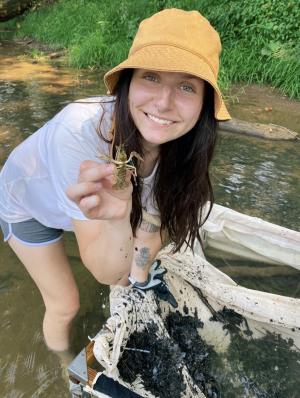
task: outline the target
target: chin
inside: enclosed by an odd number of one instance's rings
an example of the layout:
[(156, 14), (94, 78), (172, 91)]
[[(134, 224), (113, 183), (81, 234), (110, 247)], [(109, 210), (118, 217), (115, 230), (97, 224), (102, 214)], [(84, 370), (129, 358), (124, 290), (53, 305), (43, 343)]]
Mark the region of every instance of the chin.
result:
[(159, 146), (167, 142), (169, 140), (160, 139), (162, 138), (150, 137), (143, 137), (145, 144), (151, 146), (156, 147), (154, 146)]

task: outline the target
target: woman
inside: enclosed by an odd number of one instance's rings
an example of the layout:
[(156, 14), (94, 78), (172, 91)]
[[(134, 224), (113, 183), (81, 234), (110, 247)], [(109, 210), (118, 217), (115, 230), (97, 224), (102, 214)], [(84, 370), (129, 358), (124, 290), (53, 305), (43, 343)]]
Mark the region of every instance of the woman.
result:
[[(40, 290), (46, 307), (43, 328), (46, 343), (51, 350), (62, 351), (68, 349), (70, 325), (79, 308), (78, 292), (61, 239), (63, 230), (74, 230), (83, 263), (99, 282), (107, 284), (132, 284), (145, 290), (159, 283), (154, 277), (163, 271), (151, 266), (166, 234), (174, 243), (174, 251), (179, 250), (185, 241), (192, 247), (200, 239), (199, 230), (206, 218), (201, 214), (205, 204), (213, 199), (208, 170), (216, 140), (216, 121), (229, 118), (217, 84), (217, 77), (221, 47), (219, 37), (208, 21), (196, 11), (188, 12), (176, 9), (167, 9), (156, 14), (141, 23), (127, 59), (105, 75), (105, 82), (113, 97), (94, 98), (70, 104), (44, 126), (15, 149), (1, 171), (0, 219), (4, 237), (22, 262)], [(144, 159), (134, 158), (137, 175), (135, 182), (131, 172), (127, 174), (127, 187), (115, 190), (115, 166), (102, 160), (103, 156), (115, 155), (116, 147), (124, 143), (128, 158), (133, 150)]]

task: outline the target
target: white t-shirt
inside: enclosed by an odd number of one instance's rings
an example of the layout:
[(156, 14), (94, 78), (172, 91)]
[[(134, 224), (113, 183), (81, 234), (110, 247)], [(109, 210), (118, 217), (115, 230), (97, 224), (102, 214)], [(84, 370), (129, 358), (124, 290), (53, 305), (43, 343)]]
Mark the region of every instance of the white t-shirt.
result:
[[(73, 230), (71, 219), (86, 220), (86, 218), (76, 204), (67, 198), (66, 193), (67, 187), (77, 182), (80, 164), (84, 160), (91, 160), (103, 163), (97, 156), (109, 153), (109, 145), (98, 135), (100, 120), (103, 115), (100, 128), (102, 133), (106, 138), (111, 125), (112, 115), (115, 103), (113, 97), (92, 97), (68, 105), (42, 127), (13, 150), (0, 173), (0, 218), (9, 223), (19, 222), (34, 218), (46, 226), (61, 229), (68, 231)], [(154, 202), (152, 192), (153, 182), (157, 166), (157, 164), (151, 175), (143, 179), (142, 206), (149, 214), (160, 215)]]

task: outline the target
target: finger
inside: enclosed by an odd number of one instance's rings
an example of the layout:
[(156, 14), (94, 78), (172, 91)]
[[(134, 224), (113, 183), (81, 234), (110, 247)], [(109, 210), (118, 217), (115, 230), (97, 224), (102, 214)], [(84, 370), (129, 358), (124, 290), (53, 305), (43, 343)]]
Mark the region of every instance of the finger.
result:
[(85, 182), (87, 183), (82, 183), (73, 185), (68, 187), (66, 191), (68, 198), (77, 203), (84, 197), (92, 195), (98, 192), (102, 188), (102, 184), (98, 182), (97, 183), (89, 182)]
[[(117, 184), (118, 178), (118, 171), (116, 167), (114, 165), (114, 171), (112, 175), (109, 178), (113, 185)], [(127, 169), (125, 175), (124, 179), (126, 183), (126, 185), (130, 184), (131, 181), (132, 171), (128, 170)]]
[(103, 188), (107, 189), (111, 195), (122, 199), (130, 198), (129, 197), (132, 193), (133, 189), (133, 185), (129, 181), (128, 185), (121, 189), (115, 189), (112, 187), (116, 184), (116, 180), (114, 176), (106, 177), (106, 178), (100, 181), (103, 186)]
[(126, 174), (125, 180), (128, 184), (131, 180), (131, 178), (133, 174), (132, 171), (128, 170), (127, 169)]
[(78, 179), (78, 182), (95, 182), (100, 181), (105, 178), (112, 175), (114, 171), (114, 166), (110, 164), (99, 164), (99, 163), (91, 167), (86, 167), (85, 164), (82, 168), (80, 165), (80, 171)]
[(89, 168), (98, 166), (100, 163), (96, 161), (89, 160), (85, 160), (81, 162), (80, 166), (80, 170), (83, 170)]
[(88, 213), (90, 212), (97, 207), (99, 207), (100, 203), (100, 199), (99, 196), (95, 195), (90, 195), (92, 196), (85, 197), (81, 199), (79, 203), (79, 207), (86, 213)]
[(104, 187), (109, 189), (112, 188), (113, 185), (117, 183), (116, 182), (115, 171), (112, 171), (114, 172), (110, 175), (104, 178), (102, 182)]

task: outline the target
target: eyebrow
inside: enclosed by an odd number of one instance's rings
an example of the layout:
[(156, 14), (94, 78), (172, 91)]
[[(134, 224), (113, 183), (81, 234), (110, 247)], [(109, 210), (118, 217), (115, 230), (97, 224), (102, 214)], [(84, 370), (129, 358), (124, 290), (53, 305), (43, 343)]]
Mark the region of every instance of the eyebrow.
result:
[(181, 73), (182, 78), (185, 79), (190, 79), (199, 80), (200, 78), (190, 74), (185, 73)]
[[(202, 80), (201, 78), (187, 73), (181, 72), (176, 72), (180, 75), (180, 79), (188, 79), (197, 81)], [(149, 70), (145, 69), (144, 71), (149, 72), (156, 74), (158, 74), (163, 71), (150, 70), (149, 68)]]

